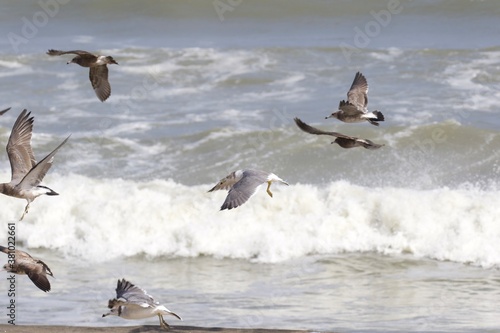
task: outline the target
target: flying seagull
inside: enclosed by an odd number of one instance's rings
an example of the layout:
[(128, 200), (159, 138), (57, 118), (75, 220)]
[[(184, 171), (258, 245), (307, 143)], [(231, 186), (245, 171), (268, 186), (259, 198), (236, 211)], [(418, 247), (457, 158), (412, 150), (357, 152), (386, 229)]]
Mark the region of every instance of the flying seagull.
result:
[(67, 54), (74, 54), (78, 55), (66, 64), (75, 63), (83, 67), (90, 67), (89, 76), (93, 88), (100, 101), (103, 102), (111, 95), (111, 88), (108, 79), (108, 71), (107, 64), (119, 64), (110, 56), (95, 55), (85, 51), (80, 50), (64, 51), (49, 49), (47, 55), (56, 56)]
[(0, 246), (0, 251), (6, 253), (9, 259), (7, 264), (3, 265), (3, 269), (8, 272), (21, 275), (26, 274), (37, 287), (45, 292), (51, 291), (51, 286), (46, 274), (54, 277), (54, 276), (49, 267), (41, 260), (33, 258), (31, 255), (23, 251), (17, 250), (12, 251), (3, 246)]
[(272, 197), (273, 195), (270, 189), (272, 182), (280, 182), (286, 185), (290, 185), (275, 174), (263, 171), (246, 169), (244, 170), (238, 170), (233, 172), (224, 178), (220, 180), (218, 184), (208, 191), (209, 192), (216, 190), (229, 190), (228, 194), (220, 210), (232, 209), (242, 205), (256, 193), (258, 189), (262, 184), (267, 182), (267, 193)]
[(364, 148), (373, 150), (385, 146), (382, 144), (377, 144), (367, 139), (363, 139), (355, 137), (348, 136), (340, 133), (323, 131), (319, 129), (313, 127), (305, 123), (298, 118), (293, 118), (298, 127), (303, 131), (311, 134), (320, 135), (329, 135), (337, 138), (331, 143), (337, 143), (340, 147), (345, 148), (364, 147)]
[(0, 117), (2, 115), (11, 109), (10, 107), (1, 111), (0, 112)]
[(10, 196), (24, 199), (28, 202), (22, 215), (20, 221), (24, 218), (24, 216), (28, 211), (30, 204), (37, 197), (44, 194), (49, 195), (57, 195), (59, 194), (47, 187), (39, 185), (52, 165), (54, 157), (57, 152), (68, 140), (69, 136), (56, 148), (44, 158), (40, 162), (36, 163), (33, 151), (31, 145), (31, 141), (34, 117), (30, 117), (31, 112), (24, 109), (18, 117), (13, 127), (6, 149), (10, 161), (12, 174), (10, 183), (0, 183), (0, 193)]
[(115, 315), (127, 319), (142, 319), (152, 317), (156, 315), (159, 316), (160, 326), (168, 331), (170, 327), (163, 318), (163, 315), (172, 315), (182, 321), (181, 317), (167, 309), (165, 306), (158, 303), (146, 291), (139, 287), (124, 279), (118, 280), (116, 290), (116, 298), (109, 300), (108, 305), (110, 312), (102, 315), (103, 318), (109, 315)]
[(353, 82), (349, 91), (347, 94), (347, 101), (342, 100), (339, 104), (339, 110), (326, 117), (326, 119), (331, 118), (336, 118), (343, 122), (350, 123), (368, 121), (371, 125), (379, 126), (379, 121), (384, 121), (384, 115), (379, 111), (369, 112), (367, 108), (368, 100), (367, 94), (368, 92), (368, 84), (366, 79), (363, 74), (357, 71)]

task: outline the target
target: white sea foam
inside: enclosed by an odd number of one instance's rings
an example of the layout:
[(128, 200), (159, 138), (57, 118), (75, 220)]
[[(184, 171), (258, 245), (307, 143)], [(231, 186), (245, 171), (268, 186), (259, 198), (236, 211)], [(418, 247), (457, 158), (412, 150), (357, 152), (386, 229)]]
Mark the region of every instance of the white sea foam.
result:
[(4, 67), (10, 69), (15, 69), (24, 67), (24, 65), (17, 61), (10, 61), (0, 60), (0, 67)]
[[(332, 183), (323, 188), (309, 185), (274, 186), (274, 197), (270, 198), (262, 190), (243, 206), (231, 211), (218, 211), (226, 195), (223, 191), (207, 193), (211, 185), (197, 186), (185, 186), (170, 180), (139, 182), (118, 179), (98, 180), (76, 175), (60, 176), (51, 174), (45, 182), (62, 195), (55, 197), (41, 197), (32, 204), (30, 212), (22, 223), (18, 223), (18, 240), (23, 241), (26, 247), (46, 247), (92, 262), (108, 261), (118, 257), (140, 255), (193, 257), (203, 255), (218, 257), (238, 258), (273, 263), (313, 254), (370, 251), (387, 254), (396, 253), (411, 253), (416, 256), (467, 263), (487, 267), (500, 266), (500, 225), (496, 222), (500, 212), (497, 189), (487, 191), (471, 188), (454, 190), (446, 188), (424, 191), (401, 188), (365, 188), (342, 181)], [(1, 196), (0, 218), (4, 221), (11, 221), (19, 217), (25, 204), (22, 200)]]

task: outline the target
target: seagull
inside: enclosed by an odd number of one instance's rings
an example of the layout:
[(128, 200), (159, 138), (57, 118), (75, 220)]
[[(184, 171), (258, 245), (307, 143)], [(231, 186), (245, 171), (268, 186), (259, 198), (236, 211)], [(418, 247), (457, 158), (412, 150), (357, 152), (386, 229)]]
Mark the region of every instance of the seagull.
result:
[(379, 126), (379, 121), (384, 121), (384, 115), (379, 111), (369, 112), (367, 108), (368, 100), (367, 96), (368, 90), (368, 84), (366, 79), (363, 74), (357, 71), (353, 82), (349, 91), (347, 94), (347, 101), (343, 100), (339, 102), (339, 110), (333, 113), (324, 119), (332, 118), (336, 118), (343, 122), (350, 123), (366, 121), (375, 126)]
[(89, 77), (93, 88), (100, 101), (103, 102), (111, 95), (111, 88), (108, 79), (108, 71), (107, 64), (119, 64), (110, 56), (95, 55), (86, 51), (79, 50), (65, 51), (51, 49), (46, 53), (52, 56), (57, 56), (67, 54), (74, 54), (78, 55), (66, 64), (75, 63), (83, 67), (90, 67)]
[(116, 298), (109, 300), (108, 305), (110, 312), (102, 315), (103, 318), (109, 315), (115, 315), (127, 319), (142, 319), (152, 317), (156, 315), (159, 316), (160, 326), (166, 330), (171, 328), (163, 318), (163, 315), (172, 315), (182, 321), (181, 317), (167, 309), (164, 305), (161, 305), (152, 298), (146, 291), (139, 287), (124, 279), (117, 281), (116, 294), (117, 294)]
[(24, 199), (28, 202), (22, 215), (20, 221), (23, 219), (29, 208), (31, 202), (40, 195), (57, 195), (59, 194), (47, 187), (39, 185), (52, 165), (54, 156), (57, 152), (68, 140), (69, 136), (56, 148), (44, 158), (40, 162), (36, 163), (31, 145), (31, 141), (34, 117), (30, 117), (31, 112), (24, 109), (18, 117), (14, 125), (6, 148), (11, 166), (12, 177), (10, 183), (0, 183), (0, 193), (10, 196)]
[(331, 143), (337, 143), (340, 147), (345, 148), (364, 147), (364, 148), (373, 150), (385, 146), (382, 144), (377, 144), (367, 139), (363, 139), (355, 137), (348, 136), (340, 133), (334, 132), (326, 132), (308, 125), (302, 121), (298, 118), (293, 118), (298, 127), (303, 131), (311, 134), (320, 135), (329, 135), (337, 138)]
[(11, 109), (10, 107), (1, 111), (0, 112), (0, 117), (2, 115)]
[(2, 267), (5, 271), (21, 275), (26, 274), (37, 287), (45, 292), (51, 291), (51, 286), (46, 274), (54, 277), (54, 276), (49, 267), (41, 260), (33, 258), (31, 255), (23, 251), (17, 250), (10, 250), (4, 246), (0, 246), (0, 251), (6, 253), (9, 259), (7, 264)]
[(266, 190), (270, 197), (274, 196), (270, 190), (271, 182), (280, 182), (286, 185), (290, 185), (273, 173), (257, 170), (246, 169), (244, 170), (238, 170), (233, 172), (224, 178), (220, 180), (218, 184), (208, 191), (209, 192), (222, 189), (229, 190), (228, 194), (220, 210), (231, 209), (239, 207), (252, 197), (257, 191), (262, 184), (267, 182), (268, 185)]

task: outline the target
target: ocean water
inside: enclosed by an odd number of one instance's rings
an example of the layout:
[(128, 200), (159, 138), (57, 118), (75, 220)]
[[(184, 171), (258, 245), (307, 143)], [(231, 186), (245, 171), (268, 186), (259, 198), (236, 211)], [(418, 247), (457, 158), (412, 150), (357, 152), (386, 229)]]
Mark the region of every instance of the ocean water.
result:
[[(500, 328), (498, 305), (500, 298), (500, 48), (500, 5), (496, 0), (470, 1), (160, 1), (46, 1), (0, 1), (0, 108), (13, 107), (0, 118), (0, 138), (5, 145), (15, 119), (24, 107), (36, 117), (32, 145), (39, 160), (71, 133), (70, 141), (59, 151), (44, 183), (61, 196), (37, 198), (24, 220), (16, 223), (16, 246), (44, 260), (54, 272), (51, 293), (43, 294), (24, 276), (17, 277), (16, 323), (96, 326), (157, 325), (157, 318), (131, 322), (117, 317), (101, 317), (120, 277), (141, 286), (184, 319), (166, 318), (171, 325), (282, 328), (346, 332), (498, 332)], [(241, 167), (273, 171), (291, 186), (273, 185), (273, 199), (262, 190), (240, 208), (219, 212), (226, 192), (206, 193), (220, 178)], [(345, 124), (326, 118), (345, 97), (356, 71), (364, 72), (370, 85), (369, 108), (382, 111), (387, 119), (378, 127), (365, 124)], [(87, 68), (65, 64), (72, 56), (50, 57), (44, 53), (49, 49), (81, 49), (113, 56), (119, 64), (109, 66), (112, 95), (101, 104), (90, 87)], [(319, 128), (369, 139), (386, 145), (379, 150), (341, 149), (329, 137), (308, 135), (294, 126), (294, 116)], [(23, 200), (0, 196), (1, 239), (7, 242), (7, 222), (16, 222), (26, 204)], [(6, 153), (0, 159), (0, 180), (7, 182), (11, 176)], [(0, 284), (0, 304), (8, 305), (7, 280)]]

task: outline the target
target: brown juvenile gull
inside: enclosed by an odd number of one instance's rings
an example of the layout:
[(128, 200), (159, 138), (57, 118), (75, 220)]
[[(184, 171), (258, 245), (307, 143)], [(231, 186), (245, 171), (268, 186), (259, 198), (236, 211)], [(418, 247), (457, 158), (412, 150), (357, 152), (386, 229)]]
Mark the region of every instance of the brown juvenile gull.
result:
[(10, 107), (1, 111), (0, 112), (0, 117), (2, 115), (11, 109)]
[(139, 287), (124, 279), (117, 281), (116, 294), (117, 294), (116, 298), (109, 300), (108, 305), (110, 312), (102, 315), (103, 318), (109, 315), (115, 315), (127, 319), (142, 319), (152, 317), (156, 315), (159, 316), (160, 326), (166, 330), (170, 330), (170, 327), (164, 319), (162, 315), (172, 315), (182, 321), (181, 317), (176, 314), (154, 300), (146, 291)]
[(89, 76), (93, 88), (100, 101), (103, 102), (111, 95), (111, 88), (108, 79), (108, 71), (107, 64), (119, 64), (110, 56), (95, 55), (85, 51), (80, 50), (64, 51), (49, 49), (47, 55), (56, 56), (67, 54), (74, 54), (78, 55), (66, 64), (75, 63), (83, 67), (90, 67)]
[(31, 145), (31, 141), (34, 117), (30, 117), (31, 112), (24, 109), (18, 117), (13, 127), (6, 149), (10, 161), (12, 174), (10, 183), (0, 183), (0, 193), (10, 196), (25, 199), (28, 201), (20, 221), (28, 211), (31, 202), (40, 195), (57, 195), (59, 194), (47, 187), (39, 185), (52, 165), (54, 157), (57, 152), (68, 140), (69, 136), (56, 148), (44, 158), (40, 162), (36, 163), (33, 151)]
[(342, 100), (339, 104), (339, 110), (333, 113), (324, 119), (332, 118), (336, 118), (343, 122), (350, 123), (368, 121), (371, 125), (379, 126), (379, 121), (384, 121), (384, 115), (379, 111), (369, 112), (367, 108), (368, 100), (367, 96), (368, 90), (368, 84), (366, 79), (363, 74), (357, 71), (353, 82), (349, 91), (347, 94), (347, 101)]
[(46, 274), (54, 277), (54, 276), (49, 267), (41, 260), (33, 258), (31, 255), (23, 251), (17, 250), (12, 251), (3, 246), (0, 246), (0, 251), (6, 253), (8, 256), (8, 263), (3, 266), (3, 269), (9, 272), (22, 275), (26, 274), (37, 287), (45, 292), (51, 291), (51, 286)]
[(220, 210), (231, 209), (235, 208), (243, 204), (254, 195), (262, 184), (267, 182), (267, 193), (272, 197), (273, 195), (270, 189), (272, 182), (280, 182), (286, 185), (290, 185), (273, 173), (257, 170), (246, 169), (244, 170), (238, 170), (233, 172), (224, 178), (220, 180), (218, 184), (208, 191), (209, 192), (216, 190), (229, 190), (228, 194)]
[(329, 135), (337, 138), (331, 143), (337, 143), (340, 147), (345, 148), (364, 147), (364, 148), (373, 150), (385, 146), (382, 144), (377, 144), (367, 139), (363, 139), (355, 137), (348, 136), (340, 133), (323, 131), (319, 129), (313, 127), (305, 123), (298, 118), (293, 118), (298, 127), (303, 131), (311, 134), (320, 135)]

